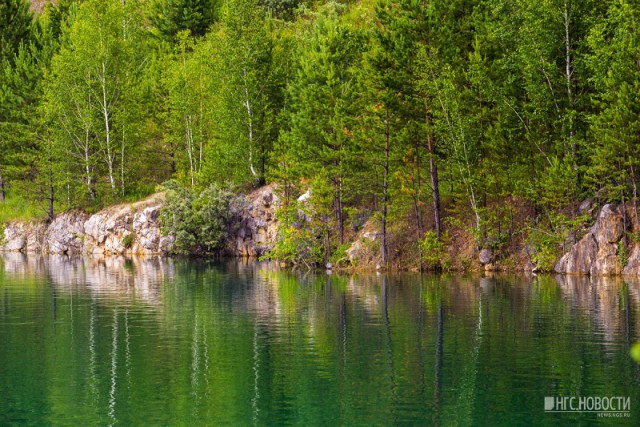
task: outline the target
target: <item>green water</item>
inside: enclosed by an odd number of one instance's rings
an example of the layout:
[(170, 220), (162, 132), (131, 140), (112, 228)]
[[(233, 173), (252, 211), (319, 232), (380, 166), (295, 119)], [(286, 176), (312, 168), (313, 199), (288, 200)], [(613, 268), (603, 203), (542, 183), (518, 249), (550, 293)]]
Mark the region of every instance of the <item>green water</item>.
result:
[[(618, 280), (511, 276), (492, 278), (423, 275), (351, 276), (285, 272), (263, 263), (220, 262), (148, 259), (40, 257), (9, 254), (0, 257), (0, 425), (392, 425), (547, 425), (563, 423), (634, 425), (640, 424), (640, 368), (628, 356), (629, 345), (640, 338), (640, 284)], [(629, 396), (631, 404), (629, 418), (605, 419), (593, 413), (545, 413), (544, 396)]]

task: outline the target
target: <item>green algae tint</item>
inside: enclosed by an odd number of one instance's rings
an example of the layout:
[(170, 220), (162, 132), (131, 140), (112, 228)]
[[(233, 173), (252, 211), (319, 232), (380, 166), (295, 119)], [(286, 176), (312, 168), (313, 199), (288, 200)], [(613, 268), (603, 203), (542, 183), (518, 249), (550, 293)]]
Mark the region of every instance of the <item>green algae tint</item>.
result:
[[(510, 425), (547, 425), (563, 423), (634, 425), (640, 424), (640, 367), (630, 356), (631, 345), (640, 339), (640, 284), (617, 279), (505, 276), (492, 278), (422, 275), (366, 275), (346, 276), (282, 271), (267, 263), (219, 262), (158, 259), (37, 257), (9, 254), (0, 257), (0, 425)], [(545, 413), (546, 396), (629, 396), (630, 415), (619, 418), (604, 417), (594, 413)]]

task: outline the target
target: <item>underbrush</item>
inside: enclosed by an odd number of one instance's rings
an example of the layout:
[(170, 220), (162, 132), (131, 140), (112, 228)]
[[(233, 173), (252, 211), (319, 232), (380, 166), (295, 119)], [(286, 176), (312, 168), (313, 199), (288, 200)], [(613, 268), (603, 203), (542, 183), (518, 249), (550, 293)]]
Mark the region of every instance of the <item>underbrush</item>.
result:
[(10, 221), (33, 221), (45, 219), (47, 215), (45, 210), (42, 206), (22, 197), (8, 194), (3, 202), (0, 202), (0, 223), (4, 223)]

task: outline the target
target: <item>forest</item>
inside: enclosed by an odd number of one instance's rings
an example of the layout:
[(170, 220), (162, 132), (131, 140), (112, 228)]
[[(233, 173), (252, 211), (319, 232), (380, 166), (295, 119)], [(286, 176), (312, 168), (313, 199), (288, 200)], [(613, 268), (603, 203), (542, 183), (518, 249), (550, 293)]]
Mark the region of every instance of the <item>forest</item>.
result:
[[(380, 236), (379, 259), (383, 265), (394, 262), (402, 251), (415, 252), (428, 267), (450, 267), (446, 248), (456, 242), (507, 253), (525, 246), (541, 269), (550, 268), (570, 231), (585, 221), (578, 206), (586, 199), (624, 204), (633, 229), (638, 230), (637, 205), (640, 162), (640, 0), (362, 0), (358, 1), (256, 0), (58, 0), (35, 13), (27, 0), (0, 0), (0, 195), (3, 219), (49, 218), (70, 208), (93, 211), (110, 204), (135, 201), (163, 188), (180, 188), (194, 197), (214, 186), (237, 193), (266, 184), (275, 184), (281, 196), (281, 237), (273, 256), (285, 259), (306, 256), (318, 261), (339, 259), (347, 244), (370, 223)], [(312, 227), (296, 227), (303, 193)]]

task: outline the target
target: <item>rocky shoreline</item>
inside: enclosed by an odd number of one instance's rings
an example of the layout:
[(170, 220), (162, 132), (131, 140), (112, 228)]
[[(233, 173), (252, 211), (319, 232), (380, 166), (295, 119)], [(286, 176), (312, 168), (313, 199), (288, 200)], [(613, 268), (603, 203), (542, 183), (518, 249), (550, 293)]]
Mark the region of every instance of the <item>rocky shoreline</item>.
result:
[[(78, 211), (71, 211), (59, 215), (49, 224), (42, 222), (11, 222), (4, 225), (3, 238), (0, 251), (12, 252), (60, 254), (125, 255), (170, 255), (174, 246), (174, 237), (162, 235), (159, 218), (164, 198), (162, 192), (136, 203), (113, 206), (92, 215)], [(556, 263), (554, 273), (570, 275), (607, 276), (640, 276), (640, 245), (633, 246), (629, 253), (621, 253), (624, 249), (625, 223), (621, 206), (606, 203), (599, 212), (594, 224)], [(267, 185), (245, 195), (238, 195), (230, 204), (231, 217), (221, 255), (240, 257), (255, 257), (263, 255), (272, 248), (277, 238), (278, 224), (275, 214), (279, 201), (273, 185)], [(366, 262), (362, 257), (362, 239), (375, 239), (375, 232), (368, 231), (354, 241), (346, 252), (350, 264)], [(529, 263), (520, 270), (536, 270)], [(482, 266), (482, 251), (479, 255), (479, 261)]]
[[(57, 254), (132, 255), (170, 255), (174, 246), (174, 236), (162, 236), (159, 217), (164, 198), (161, 192), (136, 203), (113, 206), (92, 215), (78, 211), (65, 212), (57, 216), (48, 224), (41, 222), (11, 222), (4, 225), (2, 244), (0, 250), (10, 252)], [(222, 253), (229, 256), (259, 256), (268, 251), (275, 240), (277, 231), (275, 212), (277, 197), (273, 192), (273, 186), (265, 186), (247, 195), (238, 195), (231, 204), (231, 219)]]

